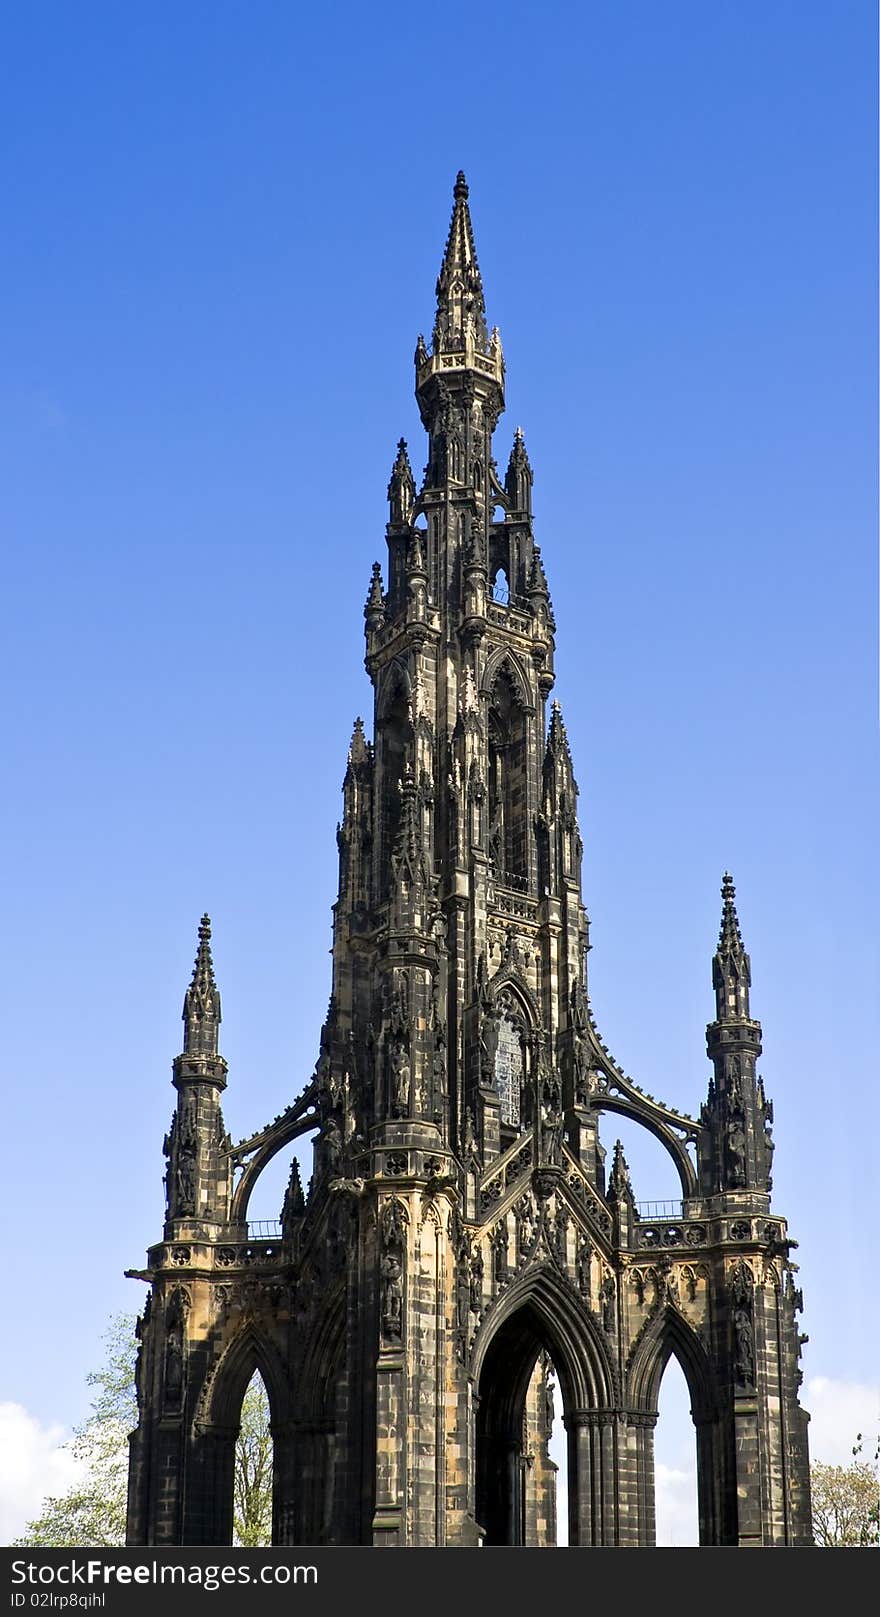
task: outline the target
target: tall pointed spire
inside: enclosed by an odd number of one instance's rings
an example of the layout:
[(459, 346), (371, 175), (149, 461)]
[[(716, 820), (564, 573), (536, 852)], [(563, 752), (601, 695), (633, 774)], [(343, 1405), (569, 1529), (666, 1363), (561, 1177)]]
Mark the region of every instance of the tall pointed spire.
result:
[(434, 353), (463, 349), (468, 336), (478, 349), (485, 352), (489, 345), (481, 277), (476, 255), (468, 201), (469, 190), (463, 172), (459, 171), (455, 181), (453, 211), (443, 260), (437, 282), (437, 311), (433, 335)]
[(512, 511), (531, 514), (531, 492), (533, 484), (533, 472), (526, 449), (522, 428), (518, 426), (515, 431), (514, 440), (505, 477), (505, 489)]
[(750, 960), (744, 946), (735, 905), (735, 886), (730, 873), (725, 871), (722, 882), (722, 914), (718, 946), (713, 961), (713, 984), (716, 994), (718, 1020), (729, 1021), (749, 1017)]
[(561, 705), (558, 700), (553, 700), (551, 708), (551, 716), (548, 731), (547, 750), (550, 755), (557, 758), (564, 758), (569, 765), (571, 764), (571, 754), (562, 713)]
[(369, 748), (365, 738), (363, 720), (359, 715), (354, 722), (352, 736), (348, 752), (348, 764), (356, 768), (369, 761)]
[(185, 1054), (216, 1055), (218, 1051), (219, 1026), (221, 1019), (220, 996), (215, 979), (210, 945), (211, 925), (209, 916), (205, 913), (201, 919), (198, 935), (199, 941), (191, 983), (186, 992), (183, 1009)]

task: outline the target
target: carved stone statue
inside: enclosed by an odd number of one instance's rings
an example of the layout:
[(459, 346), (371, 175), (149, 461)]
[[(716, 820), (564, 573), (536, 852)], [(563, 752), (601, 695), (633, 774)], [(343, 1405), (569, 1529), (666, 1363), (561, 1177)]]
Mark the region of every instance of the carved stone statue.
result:
[(383, 1257), (381, 1263), (382, 1283), (382, 1323), (384, 1334), (389, 1337), (400, 1338), (402, 1329), (402, 1267), (399, 1257), (393, 1252), (388, 1252)]
[(610, 1334), (615, 1328), (615, 1299), (616, 1291), (614, 1277), (610, 1274), (606, 1274), (600, 1289), (600, 1300), (603, 1329)]
[(480, 1032), (480, 1083), (485, 1088), (494, 1087), (496, 1072), (496, 1058), (498, 1043), (500, 1020), (496, 1008), (490, 1007), (482, 1018)]
[(401, 1118), (409, 1114), (411, 1070), (406, 1040), (400, 1034), (392, 1042), (389, 1061), (392, 1081), (392, 1111), (394, 1116)]
[(165, 1401), (167, 1407), (178, 1407), (181, 1401), (183, 1388), (183, 1362), (182, 1328), (178, 1322), (171, 1326), (167, 1337), (165, 1353)]
[(746, 1388), (754, 1386), (755, 1366), (753, 1311), (754, 1284), (751, 1272), (747, 1264), (741, 1260), (735, 1269), (731, 1291), (731, 1298), (733, 1310), (734, 1368), (737, 1383)]
[(193, 1213), (195, 1204), (196, 1174), (194, 1153), (191, 1146), (185, 1147), (182, 1144), (178, 1154), (176, 1173), (177, 1193), (177, 1214)]
[(589, 1300), (591, 1288), (591, 1249), (589, 1241), (585, 1236), (581, 1235), (577, 1248), (576, 1267), (578, 1289), (583, 1297)]
[(477, 1141), (475, 1132), (473, 1115), (470, 1108), (466, 1108), (462, 1138), (462, 1150), (465, 1162), (468, 1163), (477, 1152)]
[(482, 1305), (482, 1291), (484, 1266), (480, 1248), (476, 1247), (470, 1264), (470, 1307), (473, 1312), (478, 1313)]
[(727, 1150), (730, 1169), (730, 1180), (733, 1185), (741, 1185), (745, 1183), (746, 1171), (746, 1140), (743, 1115), (737, 1108), (728, 1115), (726, 1130)]
[(321, 1135), (321, 1139), (324, 1161), (328, 1176), (333, 1177), (337, 1174), (342, 1162), (343, 1148), (342, 1135), (335, 1118), (331, 1115), (327, 1120)]

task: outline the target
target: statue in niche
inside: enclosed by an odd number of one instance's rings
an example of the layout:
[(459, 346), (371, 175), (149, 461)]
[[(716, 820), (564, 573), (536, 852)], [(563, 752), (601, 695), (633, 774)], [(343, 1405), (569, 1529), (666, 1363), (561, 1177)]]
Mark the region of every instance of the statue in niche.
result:
[(744, 1387), (753, 1387), (755, 1372), (753, 1310), (753, 1279), (748, 1265), (741, 1261), (737, 1266), (734, 1275), (732, 1291), (734, 1344), (734, 1369), (737, 1382)]
[(772, 1188), (772, 1166), (775, 1143), (772, 1138), (773, 1104), (766, 1100), (762, 1079), (758, 1078), (758, 1102), (762, 1123), (764, 1154), (764, 1166), (768, 1193)]
[(744, 1115), (738, 1107), (729, 1112), (726, 1127), (726, 1137), (731, 1183), (738, 1186), (745, 1184), (746, 1150), (746, 1138), (744, 1128)]
[(432, 1077), (433, 1105), (436, 1111), (443, 1112), (447, 1099), (446, 1075), (447, 1071), (445, 1030), (442, 1023), (437, 1025), (435, 1032), (434, 1047), (432, 1058)]
[(580, 1108), (588, 1108), (590, 1097), (595, 1087), (595, 1073), (591, 1070), (589, 1044), (587, 1039), (583, 1033), (577, 1031), (574, 1036), (573, 1049), (573, 1080), (574, 1104)]
[(180, 1324), (175, 1324), (170, 1330), (166, 1341), (165, 1362), (165, 1399), (167, 1407), (178, 1407), (181, 1401), (183, 1388), (183, 1364), (182, 1331)]
[(555, 1417), (554, 1385), (552, 1379), (552, 1372), (549, 1363), (545, 1361), (544, 1368), (544, 1431), (547, 1438), (551, 1438)]
[(494, 1005), (486, 1011), (481, 1020), (480, 1035), (480, 1081), (483, 1088), (495, 1088), (496, 1061), (500, 1023), (500, 1017)]
[(466, 1333), (469, 1326), (469, 1317), (471, 1308), (472, 1288), (466, 1248), (459, 1257), (456, 1280), (456, 1318), (457, 1328), (460, 1333)]
[(184, 1290), (178, 1289), (173, 1294), (166, 1313), (166, 1339), (164, 1357), (164, 1405), (169, 1409), (179, 1408), (183, 1398), (184, 1372), (183, 1328), (189, 1305), (189, 1296)]
[(582, 1234), (578, 1244), (576, 1262), (576, 1269), (578, 1289), (583, 1297), (589, 1301), (591, 1290), (591, 1247), (588, 1238)]
[(478, 1245), (474, 1251), (470, 1266), (470, 1308), (475, 1313), (479, 1313), (481, 1307), (484, 1266), (482, 1255)]
[(508, 1233), (506, 1221), (498, 1226), (493, 1234), (491, 1241), (493, 1278), (496, 1284), (503, 1284), (507, 1277), (508, 1255)]
[(401, 1033), (392, 1040), (389, 1059), (392, 1093), (392, 1114), (396, 1117), (405, 1117), (409, 1113), (410, 1095), (411, 1071), (407, 1041)]
[(402, 1333), (402, 1266), (399, 1256), (393, 1251), (387, 1251), (381, 1261), (382, 1285), (382, 1323), (384, 1334), (388, 1337), (399, 1339)]
[(527, 1198), (518, 1204), (516, 1211), (517, 1219), (518, 1244), (520, 1255), (527, 1254), (532, 1248), (535, 1237), (535, 1223), (532, 1205)]
[(477, 1140), (474, 1125), (474, 1120), (471, 1108), (466, 1108), (462, 1136), (462, 1152), (466, 1165), (477, 1153)]
[(616, 1289), (613, 1275), (608, 1273), (603, 1280), (600, 1290), (600, 1301), (603, 1329), (608, 1333), (612, 1333), (615, 1328), (615, 1303)]
[(328, 1176), (332, 1178), (339, 1172), (341, 1166), (343, 1153), (343, 1143), (341, 1131), (335, 1117), (332, 1113), (327, 1119), (320, 1137), (324, 1163)]
[(545, 1163), (552, 1166), (559, 1166), (562, 1161), (562, 1140), (563, 1120), (561, 1108), (561, 1093), (559, 1084), (554, 1074), (547, 1072), (542, 1085), (542, 1097), (540, 1118), (542, 1158)]
[(176, 1174), (177, 1196), (177, 1214), (193, 1214), (195, 1205), (196, 1169), (193, 1145), (184, 1146), (182, 1142), (178, 1155)]

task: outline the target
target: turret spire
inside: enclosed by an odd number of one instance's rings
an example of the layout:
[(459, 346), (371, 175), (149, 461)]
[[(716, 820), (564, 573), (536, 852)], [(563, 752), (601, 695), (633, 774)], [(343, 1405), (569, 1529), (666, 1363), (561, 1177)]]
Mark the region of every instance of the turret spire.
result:
[(453, 211), (443, 260), (437, 282), (437, 310), (433, 338), (435, 355), (441, 351), (454, 351), (464, 348), (467, 337), (482, 351), (487, 351), (489, 344), (481, 277), (476, 255), (468, 201), (469, 190), (463, 172), (459, 171), (455, 181)]
[(186, 992), (183, 1009), (185, 1054), (216, 1055), (218, 1050), (219, 1027), (221, 1019), (220, 995), (215, 980), (210, 944), (211, 926), (209, 915), (204, 914), (201, 919), (198, 935), (199, 941), (191, 983)]
[(716, 992), (717, 1018), (726, 1021), (749, 1017), (750, 960), (744, 946), (735, 905), (735, 885), (729, 872), (725, 872), (722, 882), (722, 914), (718, 946), (713, 961), (713, 986)]
[(505, 480), (505, 489), (512, 511), (531, 514), (531, 492), (533, 484), (533, 472), (525, 446), (524, 435), (521, 427), (516, 427)]

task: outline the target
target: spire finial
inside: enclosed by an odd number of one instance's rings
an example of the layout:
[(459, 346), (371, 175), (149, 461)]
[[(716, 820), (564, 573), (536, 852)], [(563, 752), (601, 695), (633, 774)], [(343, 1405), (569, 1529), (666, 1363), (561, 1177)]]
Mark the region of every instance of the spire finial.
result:
[(376, 560), (372, 567), (370, 583), (364, 610), (367, 632), (374, 632), (384, 621), (385, 609), (385, 600), (382, 584), (382, 577), (381, 564)]
[(468, 201), (469, 189), (462, 171), (458, 172), (453, 192), (454, 204), (444, 256), (437, 282), (437, 309), (433, 337), (434, 354), (464, 350), (469, 339), (481, 352), (487, 353), (489, 342), (481, 277), (476, 255)]
[(749, 1016), (749, 989), (751, 981), (749, 954), (745, 950), (735, 903), (735, 888), (732, 876), (725, 870), (721, 885), (722, 913), (718, 945), (713, 960), (713, 985), (716, 991), (717, 1016), (719, 1020), (730, 1021)]
[(185, 1054), (217, 1054), (219, 1026), (221, 1019), (220, 997), (215, 979), (210, 945), (211, 935), (210, 916), (206, 912), (201, 918), (198, 930), (198, 946), (191, 983), (186, 992), (183, 1009)]
[(505, 490), (513, 510), (531, 514), (531, 492), (534, 479), (532, 469), (526, 449), (522, 427), (518, 426), (515, 432), (505, 480)]
[(398, 442), (396, 456), (393, 464), (387, 492), (390, 508), (390, 522), (397, 525), (407, 525), (411, 516), (415, 495), (415, 484), (408, 455), (406, 440), (401, 437)]
[(735, 903), (735, 885), (730, 873), (726, 870), (722, 879), (721, 893), (722, 899), (722, 915), (719, 939), (719, 950), (733, 952), (743, 952), (743, 943)]

